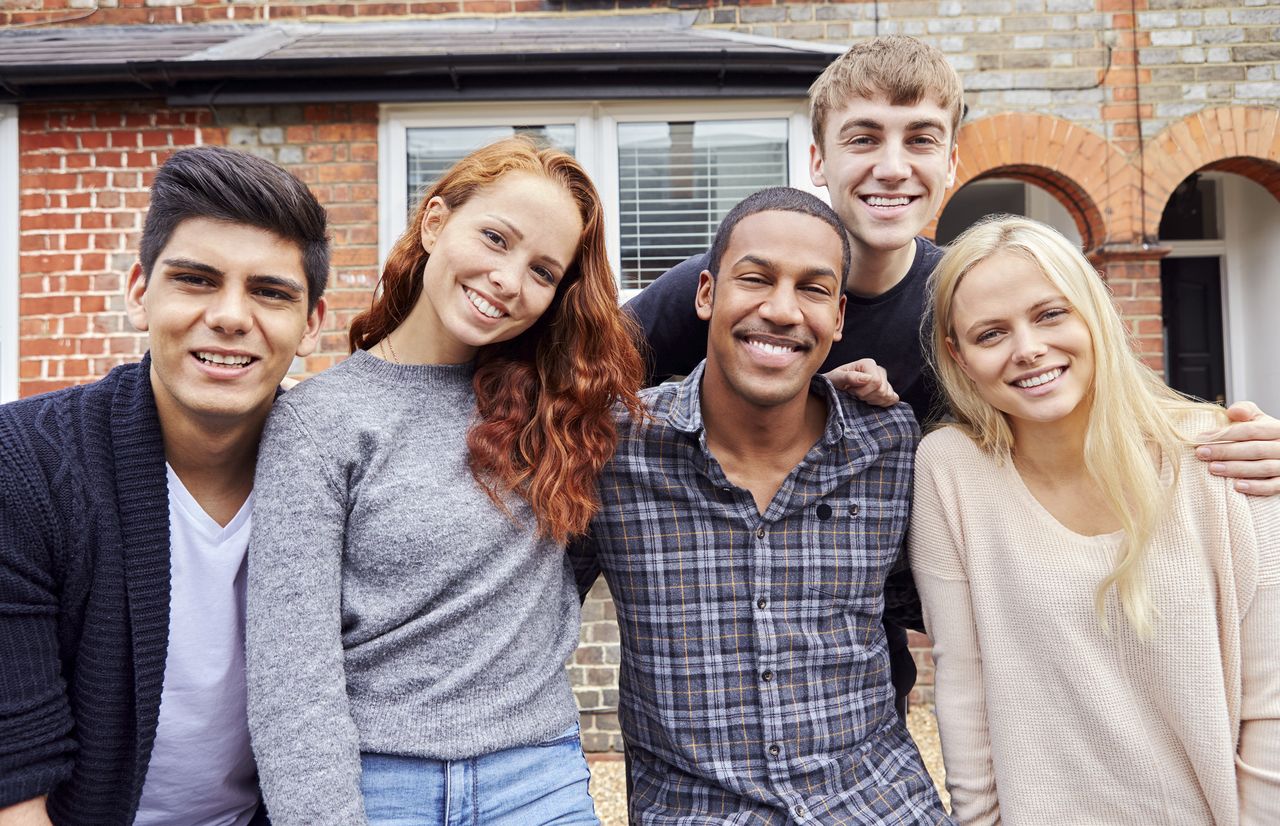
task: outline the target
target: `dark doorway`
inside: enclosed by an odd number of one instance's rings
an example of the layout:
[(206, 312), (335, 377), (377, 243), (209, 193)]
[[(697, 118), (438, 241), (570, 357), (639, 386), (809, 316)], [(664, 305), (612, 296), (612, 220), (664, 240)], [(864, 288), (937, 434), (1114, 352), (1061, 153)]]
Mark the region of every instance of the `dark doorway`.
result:
[(1225, 403), (1225, 377), (1222, 322), (1220, 257), (1167, 258), (1161, 261), (1162, 300), (1167, 354), (1167, 380), (1170, 386), (1182, 392), (1210, 401)]

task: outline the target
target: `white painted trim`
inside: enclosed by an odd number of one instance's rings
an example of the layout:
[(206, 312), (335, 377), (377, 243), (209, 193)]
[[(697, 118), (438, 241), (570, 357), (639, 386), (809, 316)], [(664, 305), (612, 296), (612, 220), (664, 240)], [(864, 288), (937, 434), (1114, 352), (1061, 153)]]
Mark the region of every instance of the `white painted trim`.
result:
[(1218, 208), (1217, 212), (1221, 241), (1203, 242), (1208, 245), (1217, 244), (1221, 250), (1216, 255), (1220, 256), (1220, 277), (1224, 340), (1224, 368), (1226, 398), (1231, 402), (1255, 397), (1248, 384), (1250, 350), (1249, 345), (1248, 313), (1245, 306), (1247, 276), (1242, 270), (1241, 255), (1231, 255), (1231, 250), (1239, 251), (1246, 240), (1240, 236), (1239, 221), (1227, 221), (1227, 215), (1238, 215), (1245, 207), (1241, 178), (1224, 175), (1217, 182)]
[(18, 155), (18, 108), (12, 105), (0, 105), (0, 403), (17, 400), (19, 391), (19, 274), (20, 270), (19, 249), (19, 197), (20, 185)]
[[(383, 262), (404, 227), (408, 207), (404, 193), (406, 174), (406, 129), (429, 126), (481, 126), (520, 123), (573, 123), (576, 128), (576, 155), (598, 187), (606, 212), (606, 240), (611, 265), (616, 273), (620, 270), (620, 233), (618, 203), (617, 124), (645, 120), (720, 120), (785, 118), (788, 122), (790, 184), (828, 199), (824, 190), (812, 186), (808, 172), (808, 155), (811, 133), (805, 98), (715, 100), (678, 98), (644, 101), (491, 102), (458, 104), (385, 104), (380, 109), (379, 150), (379, 255)], [(621, 299), (629, 298), (636, 291), (626, 291)]]

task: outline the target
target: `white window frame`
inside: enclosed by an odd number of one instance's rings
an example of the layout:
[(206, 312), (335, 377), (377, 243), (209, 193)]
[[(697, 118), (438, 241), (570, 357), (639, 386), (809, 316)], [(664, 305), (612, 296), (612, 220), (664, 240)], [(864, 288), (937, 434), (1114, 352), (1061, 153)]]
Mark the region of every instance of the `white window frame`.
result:
[[(827, 199), (825, 190), (814, 187), (809, 176), (809, 149), (812, 139), (805, 97), (750, 99), (666, 99), (650, 101), (609, 101), (505, 102), (426, 104), (389, 104), (381, 106), (379, 140), (379, 260), (385, 261), (392, 245), (404, 229), (408, 208), (405, 202), (407, 129), (419, 127), (453, 127), (525, 124), (572, 124), (576, 126), (576, 156), (596, 184), (605, 207), (606, 239), (610, 264), (617, 274), (621, 269), (617, 125), (624, 122), (706, 120), (788, 119), (790, 185)], [(639, 291), (627, 290), (620, 296), (623, 301)]]
[(0, 105), (0, 404), (18, 399), (19, 391), (19, 194), (20, 188), (18, 154), (18, 110), (15, 105)]

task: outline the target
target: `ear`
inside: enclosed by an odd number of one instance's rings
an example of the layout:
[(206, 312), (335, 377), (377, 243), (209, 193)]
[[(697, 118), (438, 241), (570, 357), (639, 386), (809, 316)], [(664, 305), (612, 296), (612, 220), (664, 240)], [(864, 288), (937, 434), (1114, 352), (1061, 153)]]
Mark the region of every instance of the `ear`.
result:
[(321, 297), (314, 308), (309, 313), (303, 335), (295, 351), (295, 356), (304, 357), (314, 352), (319, 342), (320, 333), (326, 313), (327, 306), (325, 298)]
[(970, 380), (973, 378), (966, 361), (961, 353), (957, 344), (953, 338), (949, 336), (945, 340), (947, 351), (951, 358)]
[(958, 166), (958, 142), (953, 141), (950, 154), (948, 173), (946, 184), (947, 189), (951, 188), (954, 184), (956, 179), (956, 174)]
[(826, 187), (827, 183), (823, 171), (823, 159), (820, 147), (815, 143), (811, 143), (809, 149), (809, 170), (811, 181), (816, 187)]
[(841, 340), (843, 332), (843, 325), (847, 300), (846, 294), (842, 291), (839, 297), (837, 319), (832, 342)]
[(140, 332), (145, 332), (149, 329), (147, 311), (143, 300), (148, 284), (140, 262), (135, 261), (128, 274), (126, 290), (126, 312), (130, 322), (135, 329)]
[(700, 273), (698, 287), (695, 299), (695, 307), (698, 317), (704, 321), (710, 321), (714, 300), (715, 278), (708, 270), (704, 270)]
[(420, 238), (423, 249), (430, 254), (451, 211), (440, 196), (434, 196), (430, 200), (424, 213), (420, 229)]

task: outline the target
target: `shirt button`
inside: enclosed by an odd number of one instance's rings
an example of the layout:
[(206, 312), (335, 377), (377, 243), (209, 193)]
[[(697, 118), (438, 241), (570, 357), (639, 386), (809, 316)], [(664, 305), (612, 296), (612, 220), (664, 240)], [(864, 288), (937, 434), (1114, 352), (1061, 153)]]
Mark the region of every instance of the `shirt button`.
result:
[(807, 817), (807, 812), (806, 808), (802, 805), (797, 805), (794, 810), (797, 817), (802, 818)]
[(766, 599), (762, 597), (757, 600), (756, 604), (758, 609), (765, 609), (768, 603)]
[(773, 673), (769, 670), (765, 670), (761, 675), (762, 680), (765, 682), (770, 682), (773, 677)]
[(769, 755), (773, 757), (777, 757), (780, 753), (780, 749), (778, 745), (774, 744), (769, 746), (768, 751)]
[(759, 539), (764, 539), (766, 532), (764, 527), (759, 527), (756, 532), (756, 537)]
[(850, 516), (857, 516), (860, 510), (859, 505), (855, 504), (851, 504), (848, 508), (848, 512)]

